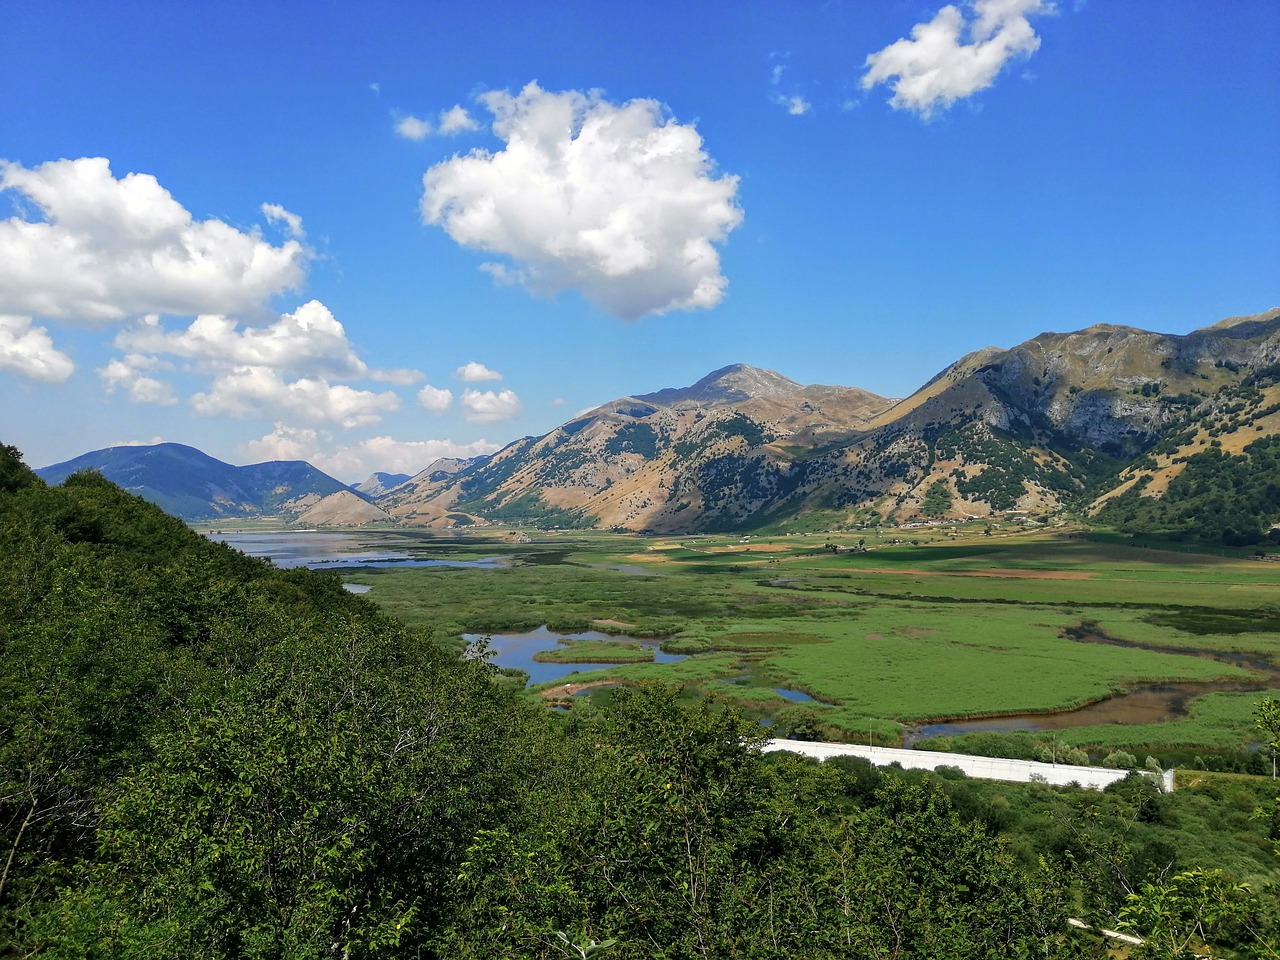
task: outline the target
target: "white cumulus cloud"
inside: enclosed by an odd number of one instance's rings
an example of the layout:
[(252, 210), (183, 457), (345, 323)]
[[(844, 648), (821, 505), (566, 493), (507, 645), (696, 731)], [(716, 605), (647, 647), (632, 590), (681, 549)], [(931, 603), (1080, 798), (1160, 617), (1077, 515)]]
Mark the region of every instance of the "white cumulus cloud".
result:
[(309, 254), (296, 238), (274, 247), (255, 232), (244, 233), (217, 219), (197, 220), (152, 176), (133, 172), (117, 180), (104, 157), (51, 161), (29, 169), (12, 162), (0, 162), (0, 190), (10, 190), (40, 219), (11, 218), (0, 222), (0, 310), (23, 315), (88, 320), (111, 321), (152, 312), (178, 314), (247, 312), (259, 308), (267, 298), (300, 285)]
[(465, 382), (499, 381), (503, 379), (503, 375), (478, 362), (471, 361), (455, 369), (455, 376)]
[(68, 379), (75, 368), (71, 358), (56, 348), (45, 327), (34, 326), (31, 317), (0, 315), (0, 369), (12, 369), (31, 379), (51, 383), (61, 383)]
[(492, 131), (506, 143), (498, 153), (478, 149), (432, 166), (425, 175), (421, 211), (425, 223), (441, 226), (458, 244), (509, 257), (514, 267), (505, 273), (539, 294), (575, 289), (589, 301), (626, 320), (681, 309), (713, 307), (723, 299), (726, 286), (716, 246), (741, 222), (742, 212), (735, 202), (739, 178), (732, 175), (714, 176), (714, 166), (695, 127), (672, 120), (657, 101), (642, 99), (614, 105), (597, 92), (548, 92), (531, 82), (518, 95), (493, 90), (479, 98), (494, 118)]
[(1002, 68), (1012, 59), (1030, 57), (1041, 44), (1027, 17), (1055, 13), (1055, 5), (1047, 0), (974, 0), (970, 19), (959, 6), (945, 5), (930, 22), (918, 24), (911, 30), (911, 39), (902, 39), (867, 57), (861, 85), (865, 90), (884, 82), (893, 88), (892, 107), (916, 112), (926, 118), (992, 85)]
[(190, 400), (196, 412), (206, 416), (226, 415), (240, 420), (288, 414), (304, 422), (327, 423), (349, 428), (374, 423), (380, 420), (383, 413), (399, 409), (400, 401), (396, 394), (389, 391), (378, 393), (354, 388), (344, 384), (332, 384), (322, 377), (303, 377), (291, 382), (284, 380), (276, 369), (260, 366), (238, 366), (214, 379), (207, 392), (195, 394)]
[(397, 134), (403, 138), (415, 141), (421, 141), (432, 135), (449, 136), (478, 130), (480, 125), (461, 104), (440, 111), (437, 122), (433, 125), (430, 120), (410, 115), (403, 116), (396, 122), (395, 129)]
[(316, 429), (291, 426), (277, 421), (272, 432), (258, 439), (250, 441), (246, 444), (246, 451), (254, 462), (278, 460), (306, 460), (317, 466), (312, 458), (316, 456), (319, 448), (320, 434)]
[(170, 331), (164, 328), (157, 317), (151, 316), (117, 334), (115, 341), (117, 348), (139, 354), (165, 354), (223, 366), (234, 365), (264, 367), (306, 375), (354, 378), (369, 375), (369, 369), (356, 353), (342, 325), (322, 302), (313, 299), (266, 326), (242, 328), (238, 321), (227, 316), (207, 314), (196, 317), (184, 331)]
[(441, 414), (449, 408), (453, 400), (453, 394), (451, 390), (434, 387), (426, 383), (417, 394), (417, 399), (421, 406), (434, 413)]
[(386, 436), (368, 438), (351, 445), (333, 447), (329, 435), (311, 428), (291, 426), (277, 421), (272, 432), (246, 445), (246, 453), (255, 460), (292, 459), (306, 460), (327, 473), (349, 483), (361, 481), (376, 471), (416, 474), (439, 458), (467, 458), (488, 454), (498, 450), (500, 445), (483, 439), (463, 444), (448, 440), (403, 441)]
[(479, 123), (471, 117), (468, 111), (460, 105), (456, 105), (451, 108), (441, 111), (439, 119), (438, 132), (443, 135), (452, 135), (464, 132), (475, 131), (479, 129)]
[(429, 121), (409, 115), (402, 118), (395, 125), (396, 132), (400, 137), (414, 141), (422, 141), (432, 133), (432, 128)]
[(522, 404), (515, 392), (509, 389), (498, 392), (467, 389), (462, 394), (461, 402), (465, 411), (464, 416), (467, 421), (478, 423), (507, 421), (512, 420), (519, 416), (522, 410)]
[(131, 355), (124, 358), (114, 358), (97, 371), (105, 383), (108, 393), (124, 392), (132, 402), (165, 405), (176, 403), (177, 397), (171, 385), (143, 372), (154, 365), (153, 358)]

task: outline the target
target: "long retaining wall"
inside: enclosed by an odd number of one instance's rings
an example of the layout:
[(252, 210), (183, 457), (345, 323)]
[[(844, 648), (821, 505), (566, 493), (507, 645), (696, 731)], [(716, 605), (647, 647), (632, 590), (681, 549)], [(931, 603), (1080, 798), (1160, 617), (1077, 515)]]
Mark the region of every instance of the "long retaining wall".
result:
[[(1076, 785), (1084, 788), (1100, 790), (1128, 775), (1127, 770), (1083, 766), (864, 745), (814, 742), (780, 739), (773, 739), (764, 746), (764, 752), (784, 750), (822, 760), (838, 756), (857, 756), (868, 760), (876, 766), (886, 766), (896, 763), (904, 768), (933, 770), (943, 766), (959, 768), (969, 777), (1016, 782), (1041, 782), (1058, 786)], [(1163, 791), (1172, 792), (1174, 784), (1174, 771), (1170, 770), (1160, 775), (1147, 771), (1140, 772), (1156, 781)]]

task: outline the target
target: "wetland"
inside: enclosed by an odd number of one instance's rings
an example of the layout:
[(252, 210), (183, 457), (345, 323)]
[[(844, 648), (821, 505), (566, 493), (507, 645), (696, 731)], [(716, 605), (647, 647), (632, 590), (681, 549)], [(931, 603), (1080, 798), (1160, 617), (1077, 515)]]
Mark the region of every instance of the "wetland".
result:
[(664, 678), (683, 685), (687, 698), (714, 696), (771, 723), (801, 710), (824, 738), (906, 743), (1004, 731), (1043, 733), (1084, 748), (1143, 747), (1245, 749), (1253, 740), (1251, 709), (1259, 698), (1280, 689), (1280, 635), (1271, 627), (1280, 609), (1280, 578), (1271, 566), (1234, 558), (1140, 549), (1068, 532), (1019, 532), (993, 538), (962, 529), (901, 543), (889, 533), (858, 534), (866, 549), (830, 550), (835, 535), (760, 537), (746, 547), (736, 537), (700, 537), (695, 550), (676, 538), (650, 538), (583, 532), (536, 533), (528, 543), (493, 535), (451, 540), (394, 532), (240, 534), (232, 544), (278, 563), (331, 571), (392, 614), (461, 650), (480, 637), (489, 637), (491, 662), (510, 674), (527, 676), (529, 693), (554, 700), (567, 681), (588, 700), (606, 696), (613, 687)]

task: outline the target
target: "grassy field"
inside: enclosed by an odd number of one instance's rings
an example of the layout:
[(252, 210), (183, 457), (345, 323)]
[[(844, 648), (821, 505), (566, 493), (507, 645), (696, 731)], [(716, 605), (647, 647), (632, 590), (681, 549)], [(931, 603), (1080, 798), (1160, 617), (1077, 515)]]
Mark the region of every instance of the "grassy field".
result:
[(1159, 722), (1057, 730), (1057, 740), (1102, 749), (1151, 744), (1175, 747), (1236, 748), (1255, 739), (1250, 711), (1265, 689), (1280, 689), (1280, 569), (1246, 559), (1147, 548), (1066, 531), (970, 526), (873, 531), (861, 535), (829, 534), (640, 538), (579, 531), (537, 536), (533, 543), (513, 544), (497, 537), (460, 542), (421, 540), (421, 556), (503, 556), (512, 566), (489, 570), (445, 568), (383, 569), (344, 573), (344, 579), (373, 586), (369, 597), (394, 614), (446, 641), (465, 633), (525, 630), (546, 624), (555, 630), (603, 629), (635, 636), (673, 638), (667, 649), (692, 654), (680, 663), (635, 663), (575, 675), (575, 681), (672, 679), (773, 718), (796, 705), (775, 690), (803, 691), (816, 701), (803, 705), (829, 735), (897, 740), (909, 725), (947, 719), (1017, 715), (1070, 710), (1145, 683), (1231, 681), (1260, 691), (1216, 692), (1191, 699), (1184, 714)]
[(538, 662), (557, 663), (604, 663), (619, 664), (643, 662), (651, 662), (655, 659), (653, 650), (636, 643), (630, 643), (588, 640), (561, 640), (556, 648), (534, 654), (533, 659)]

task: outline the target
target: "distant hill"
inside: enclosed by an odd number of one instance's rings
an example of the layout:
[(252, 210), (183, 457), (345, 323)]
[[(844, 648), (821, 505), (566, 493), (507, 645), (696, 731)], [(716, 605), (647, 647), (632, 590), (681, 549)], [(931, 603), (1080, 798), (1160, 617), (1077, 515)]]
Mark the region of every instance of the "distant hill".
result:
[(391, 521), (387, 513), (353, 491), (348, 489), (327, 496), (302, 510), (295, 518), (297, 523), (309, 526), (349, 526), (355, 527), (370, 523)]
[(375, 498), (384, 495), (392, 489), (410, 479), (410, 474), (379, 472), (373, 472), (366, 480), (359, 484), (353, 484), (352, 489), (366, 497)]
[(76, 471), (93, 470), (119, 486), (159, 506), (169, 514), (189, 520), (285, 515), (294, 515), (319, 502), (323, 498), (350, 488), (303, 461), (271, 461), (239, 467), (215, 459), (195, 448), (175, 443), (164, 443), (153, 445), (112, 447), (87, 453), (68, 461), (34, 471), (48, 483), (57, 484)]

